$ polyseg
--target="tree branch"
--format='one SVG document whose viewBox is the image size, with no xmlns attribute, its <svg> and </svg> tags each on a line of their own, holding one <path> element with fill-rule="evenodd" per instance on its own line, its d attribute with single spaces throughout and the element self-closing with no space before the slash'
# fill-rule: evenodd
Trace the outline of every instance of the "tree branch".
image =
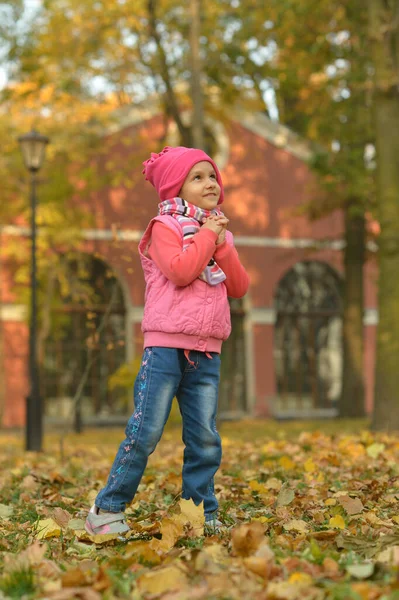
<svg viewBox="0 0 399 600">
<path fill-rule="evenodd" d="M 168 107 L 168 109 L 178 128 L 184 146 L 191 146 L 191 129 L 185 126 L 181 118 L 176 96 L 173 89 L 171 81 L 165 53 L 161 40 L 156 27 L 156 0 L 148 0 L 149 26 L 150 34 L 154 40 L 157 48 L 160 65 L 160 73 L 166 87 L 166 100 Z"/>
</svg>

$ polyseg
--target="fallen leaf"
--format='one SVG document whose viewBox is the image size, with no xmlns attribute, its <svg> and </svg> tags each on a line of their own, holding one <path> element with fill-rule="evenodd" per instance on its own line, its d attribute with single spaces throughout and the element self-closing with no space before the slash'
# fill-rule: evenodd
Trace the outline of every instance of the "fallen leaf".
<svg viewBox="0 0 399 600">
<path fill-rule="evenodd" d="M 249 556 L 254 554 L 264 540 L 265 530 L 262 524 L 256 521 L 251 523 L 242 525 L 234 529 L 233 530 L 231 536 L 233 552 L 238 556 Z"/>
<path fill-rule="evenodd" d="M 312 578 L 309 574 L 301 572 L 294 572 L 292 573 L 291 573 L 288 579 L 288 583 L 293 584 L 297 584 L 310 585 L 314 582 Z"/>
<path fill-rule="evenodd" d="M 283 523 L 283 528 L 287 531 L 296 531 L 296 532 L 305 534 L 308 532 L 309 526 L 305 521 L 301 520 L 294 519 L 284 524 Z"/>
<path fill-rule="evenodd" d="M 325 557 L 322 564 L 325 571 L 330 574 L 338 574 L 340 571 L 340 567 L 338 563 L 333 559 L 329 557 Z"/>
<path fill-rule="evenodd" d="M 77 599 L 82 600 L 101 600 L 101 595 L 96 591 L 87 587 L 68 587 L 50 595 L 51 600 L 73 600 Z"/>
<path fill-rule="evenodd" d="M 76 567 L 77 568 L 72 568 L 63 573 L 61 578 L 63 587 L 78 587 L 88 585 L 91 581 L 92 577 L 86 572 Z"/>
<path fill-rule="evenodd" d="M 312 459 L 309 459 L 305 462 L 304 467 L 305 471 L 309 473 L 312 473 L 317 470 L 317 466 L 316 465 L 313 461 Z"/>
<path fill-rule="evenodd" d="M 368 456 L 375 459 L 376 458 L 385 450 L 385 444 L 381 443 L 374 443 L 367 447 L 366 451 Z"/>
<path fill-rule="evenodd" d="M 145 561 L 146 563 L 150 563 L 156 565 L 160 563 L 162 559 L 159 553 L 150 545 L 151 543 L 147 541 L 140 541 L 136 542 L 128 543 L 126 547 L 125 556 L 127 558 L 133 557 L 138 560 L 140 559 Z"/>
<path fill-rule="evenodd" d="M 281 467 L 285 470 L 292 470 L 296 468 L 296 464 L 287 456 L 284 456 L 280 458 L 279 463 Z"/>
<path fill-rule="evenodd" d="M 277 497 L 277 506 L 286 506 L 290 504 L 295 497 L 295 493 L 292 489 L 285 486 L 283 486 L 280 491 Z"/>
<path fill-rule="evenodd" d="M 251 556 L 243 559 L 243 562 L 247 569 L 265 579 L 268 579 L 273 565 L 270 561 L 263 557 L 259 556 Z"/>
<path fill-rule="evenodd" d="M 204 526 L 205 518 L 204 513 L 203 502 L 196 506 L 192 499 L 186 500 L 181 498 L 179 502 L 180 514 L 173 515 L 170 520 L 181 523 L 185 525 L 189 524 L 195 531 L 196 535 L 200 536 L 204 536 Z"/>
<path fill-rule="evenodd" d="M 68 525 L 68 523 L 71 519 L 71 514 L 67 511 L 64 509 L 57 507 L 56 506 L 53 513 L 53 517 L 56 522 L 61 528 L 65 529 Z"/>
<path fill-rule="evenodd" d="M 399 545 L 391 546 L 380 552 L 376 557 L 376 561 L 379 562 L 391 564 L 399 566 Z"/>
<path fill-rule="evenodd" d="M 85 530 L 85 521 L 82 519 L 72 518 L 68 521 L 67 528 L 75 531 L 78 530 Z"/>
<path fill-rule="evenodd" d="M 374 573 L 375 565 L 372 563 L 364 563 L 351 565 L 346 566 L 346 571 L 353 577 L 360 579 L 365 579 L 369 577 Z"/>
<path fill-rule="evenodd" d="M 161 540 L 153 538 L 150 543 L 150 547 L 157 552 L 161 552 L 165 553 L 169 551 L 175 544 L 178 539 L 184 535 L 184 526 L 181 521 L 166 518 L 161 521 L 161 530 L 162 538 Z"/>
<path fill-rule="evenodd" d="M 30 567 L 35 567 L 41 564 L 44 558 L 47 549 L 46 545 L 41 544 L 37 541 L 36 541 L 17 555 L 13 554 L 6 554 L 4 558 L 5 568 L 6 572 L 26 570 Z"/>
<path fill-rule="evenodd" d="M 47 539 L 53 537 L 59 537 L 61 533 L 61 527 L 51 518 L 47 519 L 41 520 L 37 523 L 36 532 L 37 530 L 36 537 L 38 540 Z"/>
<path fill-rule="evenodd" d="M 364 509 L 364 506 L 359 498 L 352 498 L 346 495 L 347 496 L 341 496 L 338 501 L 345 510 L 348 515 L 352 515 L 361 513 Z"/>
<path fill-rule="evenodd" d="M 346 526 L 343 518 L 340 514 L 330 518 L 329 522 L 329 526 L 336 529 L 345 529 Z"/>
<path fill-rule="evenodd" d="M 329 498 L 325 500 L 324 504 L 327 506 L 334 506 L 338 503 L 337 502 L 336 498 Z"/>
<path fill-rule="evenodd" d="M 38 488 L 39 484 L 35 478 L 31 475 L 26 475 L 20 484 L 20 487 L 23 489 L 32 491 Z"/>
<path fill-rule="evenodd" d="M 0 518 L 9 518 L 13 513 L 13 509 L 11 506 L 3 505 L 5 504 L 0 504 Z"/>
<path fill-rule="evenodd" d="M 184 571 L 174 564 L 163 568 L 153 570 L 145 573 L 137 579 L 137 586 L 142 594 L 149 594 L 158 595 L 177 590 L 180 592 L 187 586 L 187 578 Z"/>
</svg>

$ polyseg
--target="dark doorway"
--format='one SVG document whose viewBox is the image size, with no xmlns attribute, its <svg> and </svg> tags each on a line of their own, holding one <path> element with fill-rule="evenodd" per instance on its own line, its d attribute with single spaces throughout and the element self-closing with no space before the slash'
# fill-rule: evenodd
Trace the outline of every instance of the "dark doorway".
<svg viewBox="0 0 399 600">
<path fill-rule="evenodd" d="M 341 281 L 338 275 L 328 264 L 314 261 L 304 261 L 297 264 L 285 274 L 278 286 L 275 298 L 276 316 L 274 339 L 274 351 L 278 396 L 274 413 L 298 415 L 302 412 L 334 411 L 340 394 L 342 382 L 342 304 Z"/>
<path fill-rule="evenodd" d="M 96 257 L 81 254 L 69 260 L 64 280 L 59 286 L 58 292 L 51 320 L 51 331 L 45 342 L 41 381 L 46 417 L 63 418 L 74 417 L 72 401 L 89 363 L 90 367 L 82 392 L 81 411 L 82 418 L 97 418 L 129 414 L 130 408 L 122 391 L 108 389 L 108 379 L 126 360 L 125 338 L 126 334 L 126 315 L 122 289 L 115 275 L 105 262 Z"/>
<path fill-rule="evenodd" d="M 247 412 L 246 375 L 245 338 L 244 332 L 245 320 L 245 313 L 242 299 L 229 299 L 231 312 L 232 330 L 231 334 L 227 341 L 223 343 L 221 357 L 221 375 L 219 397 L 219 414 L 221 419 L 230 419 L 242 417 Z"/>
</svg>

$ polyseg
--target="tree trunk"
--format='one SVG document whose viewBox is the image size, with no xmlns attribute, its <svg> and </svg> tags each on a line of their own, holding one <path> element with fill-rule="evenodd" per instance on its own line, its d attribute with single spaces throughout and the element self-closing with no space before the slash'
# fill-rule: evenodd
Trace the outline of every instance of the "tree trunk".
<svg viewBox="0 0 399 600">
<path fill-rule="evenodd" d="M 345 279 L 343 317 L 343 376 L 342 389 L 339 404 L 339 416 L 352 418 L 365 416 L 365 404 L 363 370 L 364 347 L 363 340 L 363 318 L 364 310 L 363 287 L 363 270 L 365 258 L 365 221 L 363 208 L 359 203 L 353 201 L 347 203 L 344 209 L 345 217 L 345 239 L 346 243 L 344 253 Z"/>
<path fill-rule="evenodd" d="M 374 101 L 374 115 L 376 131 L 377 163 L 377 191 L 379 218 L 381 230 L 379 241 L 379 286 L 378 291 L 379 315 L 375 380 L 374 408 L 372 426 L 373 430 L 399 430 L 399 134 L 399 0 L 369 0 L 369 21 L 375 76 Z"/>
<path fill-rule="evenodd" d="M 156 0 L 148 0 L 149 25 L 150 33 L 153 38 L 157 48 L 159 60 L 160 74 L 164 82 L 166 89 L 166 102 L 170 113 L 176 124 L 180 134 L 183 145 L 188 147 L 192 146 L 191 128 L 185 126 L 181 118 L 179 108 L 170 77 L 165 52 L 158 32 L 156 26 Z"/>
<path fill-rule="evenodd" d="M 195 147 L 205 150 L 204 120 L 203 99 L 201 84 L 201 65 L 199 40 L 200 36 L 200 0 L 190 0 L 190 16 L 191 20 L 190 27 L 191 70 L 191 90 L 193 106 L 192 131 L 192 140 Z"/>
</svg>

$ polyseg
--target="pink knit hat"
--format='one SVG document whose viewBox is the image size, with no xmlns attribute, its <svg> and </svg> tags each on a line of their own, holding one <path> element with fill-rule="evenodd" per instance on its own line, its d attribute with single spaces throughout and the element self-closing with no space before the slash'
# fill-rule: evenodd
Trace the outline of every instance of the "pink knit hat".
<svg viewBox="0 0 399 600">
<path fill-rule="evenodd" d="M 143 173 L 145 177 L 155 188 L 161 201 L 163 201 L 178 196 L 188 173 L 195 164 L 202 161 L 207 161 L 212 165 L 215 171 L 217 180 L 221 189 L 218 205 L 222 203 L 224 199 L 224 193 L 222 179 L 218 168 L 212 159 L 203 151 L 198 149 L 183 147 L 171 147 L 167 146 L 159 153 L 151 153 L 151 157 L 143 163 L 144 166 Z"/>
</svg>

